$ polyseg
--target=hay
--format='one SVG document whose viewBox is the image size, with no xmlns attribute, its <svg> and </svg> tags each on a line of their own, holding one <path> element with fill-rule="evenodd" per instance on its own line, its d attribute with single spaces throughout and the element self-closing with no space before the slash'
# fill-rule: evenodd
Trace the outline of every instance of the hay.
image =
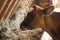
<svg viewBox="0 0 60 40">
<path fill-rule="evenodd" d="M 4 20 L 0 21 L 0 40 L 40 40 L 40 37 L 43 32 L 44 31 L 40 28 L 32 30 L 27 30 L 23 31 L 20 29 L 20 25 L 23 21 L 24 19 L 27 15 L 27 14 L 29 11 L 30 6 L 33 0 L 20 0 L 20 6 L 19 6 L 17 10 L 16 8 L 16 10 L 12 16 L 7 18 L 4 22 Z"/>
</svg>

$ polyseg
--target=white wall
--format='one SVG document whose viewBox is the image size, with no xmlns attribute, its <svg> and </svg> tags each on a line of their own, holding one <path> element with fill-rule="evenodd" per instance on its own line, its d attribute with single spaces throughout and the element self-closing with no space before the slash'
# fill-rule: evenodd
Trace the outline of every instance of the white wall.
<svg viewBox="0 0 60 40">
<path fill-rule="evenodd" d="M 56 0 L 52 0 L 52 2 L 55 7 L 54 12 L 60 12 L 60 8 L 57 7 L 56 9 L 56 4 L 60 1 Z M 60 4 L 59 3 L 59 5 L 60 5 Z"/>
<path fill-rule="evenodd" d="M 45 31 L 44 32 L 42 36 L 41 40 L 52 40 L 51 36 Z"/>
</svg>

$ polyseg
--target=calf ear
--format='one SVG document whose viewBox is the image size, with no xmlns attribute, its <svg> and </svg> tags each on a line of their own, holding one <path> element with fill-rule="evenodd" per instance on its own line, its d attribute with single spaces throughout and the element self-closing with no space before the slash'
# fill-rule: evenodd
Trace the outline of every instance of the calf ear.
<svg viewBox="0 0 60 40">
<path fill-rule="evenodd" d="M 53 10 L 54 10 L 54 6 L 50 6 L 48 7 L 43 10 L 45 15 L 51 15 Z"/>
<path fill-rule="evenodd" d="M 40 6 L 36 5 L 34 5 L 34 8 L 37 10 L 44 10 L 44 8 Z"/>
<path fill-rule="evenodd" d="M 54 10 L 54 6 L 51 6 L 47 8 L 47 12 L 50 13 Z"/>
</svg>

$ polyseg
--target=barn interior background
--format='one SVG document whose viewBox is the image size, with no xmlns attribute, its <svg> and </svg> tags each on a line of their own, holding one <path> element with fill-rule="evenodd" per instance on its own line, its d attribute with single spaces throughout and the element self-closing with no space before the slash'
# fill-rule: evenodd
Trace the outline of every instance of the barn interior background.
<svg viewBox="0 0 60 40">
<path fill-rule="evenodd" d="M 59 4 L 60 0 L 52 0 L 52 2 L 55 7 L 54 11 L 56 12 L 60 12 L 60 2 Z"/>
<path fill-rule="evenodd" d="M 27 15 L 30 10 L 31 6 L 32 8 L 32 2 L 34 6 L 34 2 L 38 3 L 37 2 L 39 1 L 41 6 L 44 7 L 50 6 L 48 5 L 50 4 L 45 5 L 45 3 L 49 3 L 52 4 L 52 1 L 50 0 L 0 0 L 0 40 L 40 40 L 41 36 L 43 32 L 43 29 L 42 28 L 38 28 L 33 30 L 27 30 L 23 31 L 20 29 L 20 25 L 23 21 L 24 19 Z M 34 37 L 35 37 L 35 38 L 34 39 Z M 43 39 L 42 38 L 42 40 L 43 40 Z M 45 40 L 45 39 L 44 38 L 44 40 Z M 48 40 L 49 40 L 49 39 L 48 38 Z"/>
</svg>

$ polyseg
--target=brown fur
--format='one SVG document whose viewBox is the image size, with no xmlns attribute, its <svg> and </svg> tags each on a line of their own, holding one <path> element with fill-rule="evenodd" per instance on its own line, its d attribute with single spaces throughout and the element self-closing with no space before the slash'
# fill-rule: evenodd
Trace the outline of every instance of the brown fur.
<svg viewBox="0 0 60 40">
<path fill-rule="evenodd" d="M 27 28 L 27 29 L 35 29 L 35 28 L 38 28 L 41 27 L 45 29 L 45 31 L 47 31 L 49 33 L 54 40 L 60 40 L 60 27 L 59 26 L 60 26 L 60 18 L 59 17 L 60 17 L 60 14 L 56 12 L 53 12 L 53 14 L 49 16 L 47 16 L 45 15 L 45 16 L 43 16 L 44 13 L 48 13 L 48 11 L 46 12 L 46 9 L 44 11 L 41 11 L 41 10 L 34 10 L 34 11 L 30 12 L 23 23 L 23 22 L 21 26 L 23 26 L 22 28 L 25 26 L 25 28 Z M 28 24 L 27 22 L 29 22 Z M 25 24 L 24 26 L 23 24 Z M 27 20 L 27 19 L 29 19 Z M 25 23 L 24 23 L 25 22 Z"/>
<path fill-rule="evenodd" d="M 34 12 L 30 13 L 27 17 L 30 17 L 30 19 L 29 20 L 27 20 L 27 18 L 25 19 L 26 20 L 25 23 L 27 24 L 27 22 L 30 22 L 30 25 L 23 25 L 23 23 L 21 24 L 26 27 L 30 29 L 35 29 L 35 28 L 38 28 L 41 27 L 45 29 L 45 31 L 47 31 L 51 36 L 55 40 L 60 40 L 60 14 L 58 12 L 53 12 L 53 14 L 49 16 L 44 16 L 43 18 L 42 13 L 45 12 L 40 10 L 40 11 L 36 11 L 35 9 Z M 30 16 L 30 15 L 33 15 L 33 16 Z M 31 20 L 29 21 L 29 20 Z M 28 24 L 29 24 L 29 23 Z"/>
<path fill-rule="evenodd" d="M 60 40 L 60 13 L 56 12 L 54 12 L 53 15 L 48 16 L 48 18 L 46 15 L 45 20 L 45 22 L 46 24 L 45 23 L 46 27 L 44 28 L 54 39 L 55 40 Z"/>
<path fill-rule="evenodd" d="M 46 16 L 50 14 L 47 12 L 49 8 L 49 7 L 46 8 L 42 10 L 38 9 L 34 7 L 35 9 L 29 13 L 28 14 L 24 21 L 22 22 L 21 27 L 21 28 L 26 27 L 30 29 L 35 29 L 36 28 L 43 27 L 45 25 L 44 22 L 44 18 L 45 14 Z"/>
</svg>

